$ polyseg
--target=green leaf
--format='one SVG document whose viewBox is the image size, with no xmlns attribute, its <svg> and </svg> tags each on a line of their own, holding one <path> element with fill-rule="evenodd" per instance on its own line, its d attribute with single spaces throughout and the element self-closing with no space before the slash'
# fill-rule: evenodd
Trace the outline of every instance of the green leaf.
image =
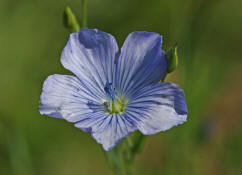
<svg viewBox="0 0 242 175">
<path fill-rule="evenodd" d="M 78 22 L 77 21 L 75 16 L 69 6 L 67 6 L 64 11 L 63 22 L 65 27 L 71 32 L 78 32 L 80 31 L 80 27 Z"/>
<path fill-rule="evenodd" d="M 166 55 L 167 63 L 167 73 L 170 73 L 174 71 L 178 65 L 178 58 L 177 49 L 177 45 L 176 43 L 173 47 L 169 48 L 165 54 Z"/>
</svg>

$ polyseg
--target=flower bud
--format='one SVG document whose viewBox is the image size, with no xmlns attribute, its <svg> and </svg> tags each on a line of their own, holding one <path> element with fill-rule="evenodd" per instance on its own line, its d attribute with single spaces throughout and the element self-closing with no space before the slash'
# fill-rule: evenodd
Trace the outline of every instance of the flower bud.
<svg viewBox="0 0 242 175">
<path fill-rule="evenodd" d="M 176 43 L 173 47 L 169 48 L 165 54 L 166 55 L 167 65 L 167 73 L 170 73 L 174 71 L 178 65 L 178 58 L 177 49 L 177 45 Z"/>
<path fill-rule="evenodd" d="M 80 27 L 77 21 L 75 16 L 69 6 L 67 6 L 64 11 L 64 15 L 63 19 L 64 25 L 70 32 L 78 32 L 80 31 Z"/>
</svg>

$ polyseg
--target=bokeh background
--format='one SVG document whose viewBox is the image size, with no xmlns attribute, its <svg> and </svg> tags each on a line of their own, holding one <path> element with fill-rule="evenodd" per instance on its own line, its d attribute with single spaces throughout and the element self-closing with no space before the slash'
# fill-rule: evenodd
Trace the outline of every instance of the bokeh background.
<svg viewBox="0 0 242 175">
<path fill-rule="evenodd" d="M 126 0 L 119 1 L 108 0 L 88 0 L 88 28 L 96 28 L 113 34 L 121 46 L 127 34 L 135 30 L 158 32 L 163 35 L 163 48 L 166 49 L 178 42 L 179 65 L 178 69 L 167 77 L 167 81 L 178 83 L 185 91 L 189 111 L 188 122 L 165 132 L 148 137 L 143 152 L 137 155 L 135 165 L 135 175 L 242 175 L 242 62 L 241 58 L 242 36 L 242 1 L 236 0 Z M 60 65 L 60 54 L 68 38 L 68 32 L 63 26 L 63 10 L 66 5 L 69 5 L 81 21 L 81 0 L 0 0 L 0 175 L 9 175 L 112 175 L 101 146 L 96 143 L 89 135 L 73 127 L 70 123 L 40 115 L 38 111 L 39 99 L 43 82 L 48 75 L 56 73 L 63 74 L 71 74 Z"/>
</svg>

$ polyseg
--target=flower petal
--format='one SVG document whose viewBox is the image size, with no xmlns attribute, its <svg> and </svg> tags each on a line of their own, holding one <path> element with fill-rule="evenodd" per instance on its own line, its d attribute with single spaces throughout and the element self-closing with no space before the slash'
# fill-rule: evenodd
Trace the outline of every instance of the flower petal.
<svg viewBox="0 0 242 175">
<path fill-rule="evenodd" d="M 68 75 L 59 75 L 55 74 L 48 77 L 45 81 L 43 86 L 43 90 L 40 98 L 41 100 L 40 113 L 43 115 L 47 115 L 58 118 L 62 118 L 70 122 L 76 122 L 83 119 L 86 113 L 89 113 L 98 110 L 103 110 L 101 103 L 100 105 L 101 100 L 99 100 L 95 92 L 91 93 L 84 88 L 81 84 L 78 78 Z"/>
<path fill-rule="evenodd" d="M 82 129 L 83 131 L 87 131 L 92 133 L 92 137 L 99 143 L 102 144 L 103 148 L 107 151 L 111 150 L 114 146 L 118 143 L 131 132 L 132 132 L 137 129 L 136 128 L 133 124 L 125 120 L 125 116 L 113 114 L 114 115 L 108 115 L 102 112 L 99 112 L 95 113 L 90 113 L 88 117 L 85 119 L 75 124 L 75 127 Z"/>
<path fill-rule="evenodd" d="M 78 33 L 72 33 L 67 44 L 64 49 L 61 56 L 61 61 L 64 67 L 72 72 L 80 79 L 81 83 L 85 85 L 88 90 L 93 91 L 98 91 L 104 98 L 104 87 L 107 82 L 113 82 L 113 77 L 115 56 L 118 51 L 118 47 L 116 41 L 113 36 L 104 32 L 94 29 L 90 29 L 84 28 Z"/>
<path fill-rule="evenodd" d="M 130 102 L 127 106 L 126 113 L 128 115 L 136 121 L 137 127 L 143 134 L 148 135 L 154 134 L 171 128 L 172 127 L 185 122 L 187 117 L 187 109 L 183 91 L 176 85 L 171 83 L 164 83 L 146 87 L 136 92 Z"/>
<path fill-rule="evenodd" d="M 135 91 L 148 85 L 154 84 L 158 82 L 163 78 L 165 74 L 167 69 L 167 65 L 164 52 L 161 49 L 162 38 L 160 34 L 149 32 L 134 32 L 129 34 L 125 41 L 121 50 L 121 54 L 117 61 L 116 70 L 116 87 L 123 93 L 127 95 L 131 95 L 131 92 Z"/>
</svg>

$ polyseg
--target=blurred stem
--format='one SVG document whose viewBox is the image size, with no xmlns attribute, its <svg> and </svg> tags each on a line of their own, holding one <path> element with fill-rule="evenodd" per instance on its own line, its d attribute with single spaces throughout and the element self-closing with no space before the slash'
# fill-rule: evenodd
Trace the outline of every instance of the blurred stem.
<svg viewBox="0 0 242 175">
<path fill-rule="evenodd" d="M 87 27 L 87 7 L 86 9 L 87 3 L 86 5 L 86 0 L 82 0 L 81 3 L 81 15 L 82 19 L 81 24 L 82 27 Z"/>
<path fill-rule="evenodd" d="M 4 147 L 6 147 L 8 158 L 11 168 L 12 174 L 15 175 L 34 175 L 34 168 L 32 164 L 31 153 L 30 155 L 29 147 L 24 130 L 24 129 L 14 126 L 13 127 L 11 122 L 10 124 L 9 121 L 2 120 L 3 118 L 1 119 L 0 120 L 0 133 L 4 133 L 3 137 L 0 137 Z"/>
<path fill-rule="evenodd" d="M 28 144 L 26 138 L 24 131 L 22 129 L 18 129 L 16 132 L 11 135 L 9 133 L 8 140 L 8 145 L 9 157 L 11 165 L 13 172 L 14 175 L 23 175 L 21 174 L 29 175 L 33 175 L 34 173 L 31 157 L 29 150 Z"/>
</svg>

